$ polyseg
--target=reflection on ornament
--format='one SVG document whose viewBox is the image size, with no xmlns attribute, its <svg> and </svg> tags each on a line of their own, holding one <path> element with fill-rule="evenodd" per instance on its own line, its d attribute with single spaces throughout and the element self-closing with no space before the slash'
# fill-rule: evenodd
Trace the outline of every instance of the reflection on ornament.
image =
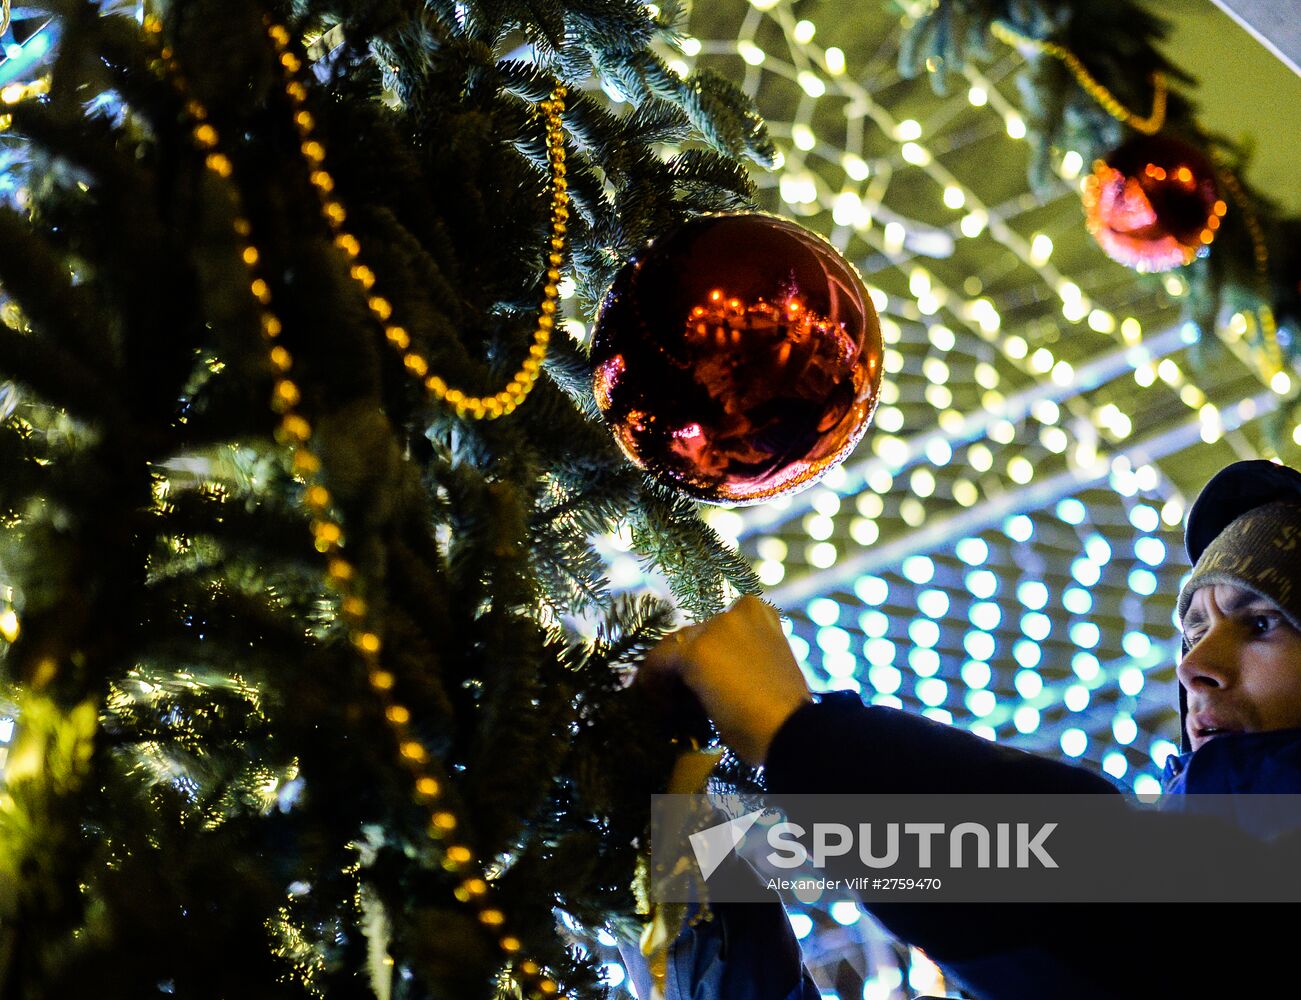
<svg viewBox="0 0 1301 1000">
<path fill-rule="evenodd" d="M 1185 265 L 1208 252 L 1228 207 L 1218 194 L 1214 171 L 1205 157 L 1189 144 L 1167 137 L 1138 136 L 1124 144 L 1106 158 L 1095 162 L 1093 174 L 1085 181 L 1084 198 L 1088 229 L 1109 257 L 1141 272 L 1158 272 Z"/>
<path fill-rule="evenodd" d="M 665 483 L 708 503 L 753 503 L 806 488 L 846 457 L 862 437 L 877 401 L 881 378 L 882 341 L 875 311 L 858 274 L 827 241 L 794 223 L 759 213 L 699 217 L 653 243 L 617 276 L 596 318 L 592 352 L 595 399 L 627 457 Z"/>
</svg>

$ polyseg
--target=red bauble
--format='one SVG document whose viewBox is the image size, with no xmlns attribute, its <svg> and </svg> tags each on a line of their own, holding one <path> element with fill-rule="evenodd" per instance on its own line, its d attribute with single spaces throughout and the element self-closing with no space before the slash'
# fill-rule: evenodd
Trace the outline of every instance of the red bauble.
<svg viewBox="0 0 1301 1000">
<path fill-rule="evenodd" d="M 1208 252 L 1227 208 L 1218 191 L 1213 168 L 1204 155 L 1186 142 L 1163 136 L 1137 136 L 1122 145 L 1103 160 L 1096 161 L 1093 174 L 1085 180 L 1084 199 L 1088 228 L 1108 256 L 1141 272 L 1163 271 L 1187 264 Z"/>
<path fill-rule="evenodd" d="M 864 433 L 877 402 L 881 378 L 882 338 L 870 297 L 855 269 L 823 238 L 790 221 L 761 213 L 700 216 L 655 241 L 618 274 L 597 315 L 592 351 L 595 398 L 624 453 L 658 480 L 698 499 L 717 504 L 754 504 L 810 486 L 851 452 Z"/>
</svg>

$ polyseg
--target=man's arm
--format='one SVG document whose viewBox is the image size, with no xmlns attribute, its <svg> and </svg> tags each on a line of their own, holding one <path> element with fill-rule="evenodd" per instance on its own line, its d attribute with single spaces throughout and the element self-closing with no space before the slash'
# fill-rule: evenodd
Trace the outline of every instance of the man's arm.
<svg viewBox="0 0 1301 1000">
<path fill-rule="evenodd" d="M 647 683 L 677 678 L 695 694 L 727 743 L 749 763 L 766 765 L 768 786 L 775 792 L 921 793 L 1104 793 L 1122 803 L 1109 781 L 1081 769 L 1000 746 L 968 733 L 895 709 L 865 706 L 855 697 L 835 694 L 815 703 L 771 608 L 748 596 L 723 615 L 675 635 L 653 651 L 645 665 Z M 922 947 L 981 996 L 1035 1000 L 1048 996 L 1063 1000 L 1170 995 L 1164 988 L 1196 986 L 1224 979 L 1227 969 L 1215 967 L 1153 969 L 1114 944 L 1114 939 L 1140 939 L 1181 919 L 1177 907 L 1124 907 L 1119 911 L 1084 905 L 924 904 L 874 904 L 871 911 L 898 936 Z M 1189 833 L 1170 822 L 1178 817 L 1148 817 L 1139 820 L 1139 839 L 1154 862 L 1165 838 Z M 1223 858 L 1247 846 L 1229 833 L 1207 857 Z M 1099 930 L 1107 925 L 1113 942 L 1100 949 Z"/>
<path fill-rule="evenodd" d="M 641 680 L 650 684 L 680 681 L 695 695 L 727 744 L 748 763 L 767 766 L 769 788 L 779 792 L 972 792 L 1115 792 L 1107 780 L 1077 768 L 990 743 L 976 736 L 909 713 L 882 707 L 864 707 L 855 696 L 827 696 L 817 705 L 784 636 L 775 609 L 748 595 L 723 614 L 669 636 L 645 658 Z"/>
<path fill-rule="evenodd" d="M 887 707 L 864 705 L 855 693 L 823 695 L 821 703 L 807 702 L 794 710 L 770 740 L 764 762 L 768 790 L 778 793 L 914 794 L 935 793 L 958 794 L 1119 794 L 1107 779 L 1083 769 L 987 741 L 978 736 L 911 713 Z"/>
</svg>

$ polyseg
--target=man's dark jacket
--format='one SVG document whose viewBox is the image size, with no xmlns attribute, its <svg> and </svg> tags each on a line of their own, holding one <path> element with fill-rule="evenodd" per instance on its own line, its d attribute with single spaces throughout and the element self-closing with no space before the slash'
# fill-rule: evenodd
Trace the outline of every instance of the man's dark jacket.
<svg viewBox="0 0 1301 1000">
<path fill-rule="evenodd" d="M 1285 904 L 1196 905 L 919 903 L 873 905 L 870 910 L 893 934 L 925 950 L 967 994 L 986 1000 L 1186 1000 L 1296 995 L 1291 950 L 1279 951 L 1274 944 L 1281 929 L 1295 924 L 1297 909 Z M 767 786 L 776 794 L 1036 793 L 1113 795 L 1123 805 L 1116 786 L 1090 771 L 989 742 L 972 734 L 893 708 L 864 706 L 857 696 L 837 693 L 800 708 L 776 734 L 765 763 Z M 1206 793 L 1301 793 L 1301 730 L 1223 736 L 1166 763 L 1164 812 L 1122 810 L 1131 829 L 1125 850 L 1157 860 L 1166 838 L 1195 836 L 1206 846 L 1188 879 L 1214 878 L 1227 858 L 1278 859 L 1281 878 L 1296 874 L 1301 838 L 1296 831 L 1246 831 L 1226 823 L 1181 814 L 1185 796 Z M 820 994 L 804 967 L 788 920 L 775 896 L 771 904 L 715 903 L 713 919 L 684 930 L 671 949 L 666 1000 L 819 1000 Z"/>
</svg>

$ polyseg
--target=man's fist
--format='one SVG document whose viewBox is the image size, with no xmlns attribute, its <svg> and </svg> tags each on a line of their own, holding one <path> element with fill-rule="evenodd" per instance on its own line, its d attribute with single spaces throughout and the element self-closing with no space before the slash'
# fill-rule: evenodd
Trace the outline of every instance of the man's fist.
<svg viewBox="0 0 1301 1000">
<path fill-rule="evenodd" d="M 702 623 L 673 632 L 648 653 L 643 663 L 641 680 L 652 685 L 676 675 L 699 700 L 726 743 L 745 761 L 760 766 L 778 729 L 804 703 L 811 700 L 811 693 L 782 632 L 777 612 L 754 596 L 744 596 L 725 612 Z"/>
</svg>

